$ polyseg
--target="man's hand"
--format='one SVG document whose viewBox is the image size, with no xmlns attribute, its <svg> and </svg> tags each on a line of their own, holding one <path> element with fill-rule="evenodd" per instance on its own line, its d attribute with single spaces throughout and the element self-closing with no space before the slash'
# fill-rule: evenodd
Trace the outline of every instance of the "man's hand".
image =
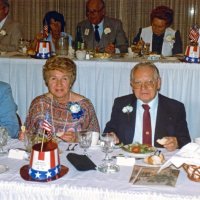
<svg viewBox="0 0 200 200">
<path fill-rule="evenodd" d="M 105 48 L 105 52 L 111 54 L 115 53 L 115 45 L 111 43 Z"/>
<path fill-rule="evenodd" d="M 114 132 L 111 132 L 107 134 L 111 136 L 115 139 L 114 140 L 115 144 L 118 144 L 120 142 L 119 139 Z"/>
<path fill-rule="evenodd" d="M 164 148 L 165 148 L 169 151 L 173 151 L 177 149 L 178 148 L 178 144 L 177 139 L 176 137 L 164 137 L 164 141 L 162 138 L 161 140 L 162 140 L 165 142 L 162 144 Z"/>
</svg>

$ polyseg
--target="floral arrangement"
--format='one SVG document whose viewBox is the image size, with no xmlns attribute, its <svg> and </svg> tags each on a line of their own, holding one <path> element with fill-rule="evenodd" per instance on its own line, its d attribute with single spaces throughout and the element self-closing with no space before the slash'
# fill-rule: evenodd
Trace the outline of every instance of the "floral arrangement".
<svg viewBox="0 0 200 200">
<path fill-rule="evenodd" d="M 111 33 L 111 29 L 108 27 L 104 29 L 104 33 L 106 34 Z"/>
<path fill-rule="evenodd" d="M 80 105 L 76 102 L 70 102 L 67 107 L 67 109 L 71 112 L 73 120 L 74 119 L 80 119 L 84 114 L 84 109 L 82 109 Z"/>
<path fill-rule="evenodd" d="M 5 36 L 7 34 L 5 30 L 2 29 L 0 32 L 1 37 L 2 36 Z"/>
<path fill-rule="evenodd" d="M 128 105 L 124 107 L 123 106 L 122 112 L 124 113 L 128 113 L 128 114 L 132 112 L 133 110 L 133 108 L 130 104 Z"/>
<path fill-rule="evenodd" d="M 170 34 L 166 36 L 165 39 L 166 42 L 173 43 L 175 42 L 175 40 L 174 36 L 173 36 Z"/>
</svg>

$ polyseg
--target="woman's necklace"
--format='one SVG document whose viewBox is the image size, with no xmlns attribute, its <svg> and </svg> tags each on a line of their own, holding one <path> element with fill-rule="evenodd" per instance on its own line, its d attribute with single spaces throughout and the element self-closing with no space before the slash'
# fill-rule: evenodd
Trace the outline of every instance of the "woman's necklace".
<svg viewBox="0 0 200 200">
<path fill-rule="evenodd" d="M 51 113 L 52 121 L 53 131 L 53 135 L 56 136 L 54 123 L 53 112 L 53 104 L 52 106 L 53 102 L 53 96 L 51 99 Z M 64 134 L 65 130 L 68 120 L 68 113 L 69 113 L 67 109 L 67 114 L 65 122 L 63 129 L 63 131 L 61 132 L 56 133 L 61 136 Z M 71 101 L 71 93 L 70 91 L 68 103 L 69 102 Z"/>
</svg>

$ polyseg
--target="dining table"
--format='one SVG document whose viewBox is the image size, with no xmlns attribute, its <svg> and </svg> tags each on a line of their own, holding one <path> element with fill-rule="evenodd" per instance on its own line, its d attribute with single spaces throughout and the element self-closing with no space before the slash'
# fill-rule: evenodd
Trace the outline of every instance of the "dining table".
<svg viewBox="0 0 200 200">
<path fill-rule="evenodd" d="M 68 172 L 60 178 L 53 181 L 40 182 L 32 180 L 28 181 L 23 179 L 20 174 L 20 169 L 25 165 L 30 165 L 29 161 L 26 156 L 22 159 L 16 159 L 16 157 L 12 157 L 7 154 L 0 156 L 0 167 L 5 166 L 9 169 L 4 172 L 0 171 L 0 200 L 11 200 L 15 199 L 22 200 L 56 200 L 54 199 L 65 200 L 67 199 L 72 200 L 78 199 L 87 200 L 119 200 L 123 199 L 130 200 L 134 199 L 141 200 L 199 200 L 200 198 L 199 182 L 192 181 L 187 177 L 187 173 L 181 168 L 177 169 L 180 170 L 175 186 L 163 185 L 135 185 L 129 181 L 131 176 L 134 165 L 129 166 L 125 165 L 119 165 L 119 171 L 115 173 L 103 173 L 97 170 L 99 165 L 103 162 L 104 154 L 101 148 L 101 145 L 95 145 L 88 148 L 88 158 L 98 167 L 93 170 L 81 171 L 76 169 L 66 157 L 69 153 L 73 153 L 81 155 L 83 154 L 83 149 L 77 144 L 74 149 L 70 150 L 68 148 L 69 144 L 60 140 L 58 143 L 60 162 L 63 165 L 68 168 Z M 24 149 L 24 142 L 17 139 L 9 139 L 7 144 L 3 150 Z M 128 156 L 134 155 L 131 153 L 123 150 L 122 148 L 117 147 L 109 154 L 111 158 L 119 155 Z M 178 151 L 169 152 L 161 148 L 161 151 L 167 160 Z M 136 158 L 135 165 L 154 167 L 144 163 L 143 159 Z M 116 159 L 113 159 L 112 163 L 116 163 Z"/>
<path fill-rule="evenodd" d="M 101 132 L 103 132 L 106 124 L 110 119 L 114 98 L 132 93 L 132 90 L 130 86 L 130 70 L 139 62 L 145 62 L 150 61 L 146 58 L 136 57 L 126 57 L 116 56 L 108 59 L 98 59 L 92 58 L 88 60 L 81 60 L 73 59 L 77 67 L 77 75 L 76 80 L 72 88 L 72 90 L 90 99 L 93 104 L 99 121 Z M 172 98 L 184 103 L 186 111 L 186 117 L 190 134 L 192 139 L 200 136 L 199 129 L 200 103 L 200 65 L 197 63 L 187 63 L 175 57 L 168 57 L 153 61 L 160 71 L 161 81 L 161 88 L 159 92 L 167 97 Z M 10 83 L 15 101 L 18 106 L 18 112 L 23 124 L 24 122 L 31 102 L 35 97 L 48 91 L 43 79 L 42 72 L 42 68 L 46 61 L 45 59 L 36 59 L 29 56 L 11 53 L 0 56 L 0 80 Z"/>
</svg>

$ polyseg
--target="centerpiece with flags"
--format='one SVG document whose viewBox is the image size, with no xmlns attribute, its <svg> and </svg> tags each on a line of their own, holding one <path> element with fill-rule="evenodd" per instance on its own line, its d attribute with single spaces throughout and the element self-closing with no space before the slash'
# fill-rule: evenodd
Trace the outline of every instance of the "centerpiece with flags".
<svg viewBox="0 0 200 200">
<path fill-rule="evenodd" d="M 27 165 L 23 166 L 20 170 L 20 175 L 21 175 L 23 179 L 31 181 L 44 181 L 42 182 L 51 181 L 60 178 L 68 172 L 68 168 L 60 164 L 60 160 L 59 153 L 58 144 L 52 140 L 54 129 L 50 122 L 49 117 L 50 117 L 47 113 L 44 120 L 41 125 L 44 131 L 43 132 L 43 137 L 42 142 L 37 144 L 33 145 L 30 158 L 30 162 L 29 165 Z M 46 133 L 49 140 L 50 141 L 44 142 L 45 135 Z"/>
<path fill-rule="evenodd" d="M 199 33 L 199 28 L 197 24 L 196 24 L 192 26 L 189 31 L 188 37 L 190 41 L 190 46 L 189 44 L 186 48 L 184 59 L 186 62 L 195 63 L 199 63 L 200 61 L 200 49 L 198 45 Z"/>
</svg>

